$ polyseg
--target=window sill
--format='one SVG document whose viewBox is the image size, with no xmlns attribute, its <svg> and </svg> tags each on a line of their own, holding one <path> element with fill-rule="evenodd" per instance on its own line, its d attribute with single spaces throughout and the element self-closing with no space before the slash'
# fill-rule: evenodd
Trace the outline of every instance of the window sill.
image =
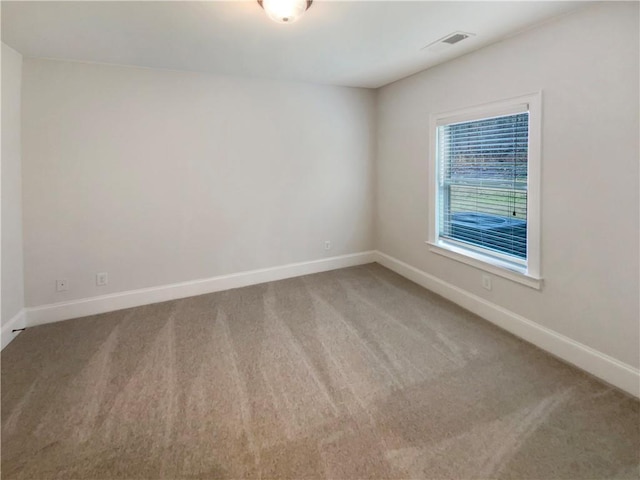
<svg viewBox="0 0 640 480">
<path fill-rule="evenodd" d="M 445 247 L 426 241 L 430 251 L 437 254 L 457 261 L 472 266 L 476 268 L 524 285 L 537 290 L 541 290 L 543 283 L 542 278 L 536 278 L 509 268 L 505 266 L 500 266 L 493 263 L 489 263 L 491 259 L 485 259 L 482 255 L 471 252 L 458 253 L 454 247 Z"/>
</svg>

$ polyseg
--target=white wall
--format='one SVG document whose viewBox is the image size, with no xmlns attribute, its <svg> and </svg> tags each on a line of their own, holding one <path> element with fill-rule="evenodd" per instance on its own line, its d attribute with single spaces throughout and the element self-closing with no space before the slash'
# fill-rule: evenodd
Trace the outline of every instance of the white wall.
<svg viewBox="0 0 640 480">
<path fill-rule="evenodd" d="M 382 88 L 378 92 L 377 249 L 421 270 L 633 366 L 640 366 L 639 295 L 639 72 L 638 3 L 596 4 L 484 49 Z M 481 271 L 430 252 L 426 246 L 429 186 L 427 174 L 429 115 L 537 91 L 543 90 L 542 223 L 542 272 L 545 287 L 540 291 L 494 276 L 492 292 L 481 289 Z"/>
<path fill-rule="evenodd" d="M 1 153 L 2 157 L 1 164 L 1 323 L 4 328 L 24 307 L 23 253 L 22 234 L 22 197 L 21 164 L 21 86 L 22 56 L 3 43 L 1 47 L 2 86 L 1 91 L 2 110 L 1 117 L 2 140 Z"/>
<path fill-rule="evenodd" d="M 373 247 L 373 196 L 374 94 L 369 90 L 301 84 L 170 71 L 30 59 L 25 59 L 23 73 L 23 146 L 26 305 L 35 306 L 285 264 L 368 250 Z M 109 272 L 109 286 L 96 287 L 95 273 Z M 55 292 L 55 279 L 69 279 L 69 291 Z M 332 241 L 332 250 L 324 251 L 324 240 Z"/>
</svg>

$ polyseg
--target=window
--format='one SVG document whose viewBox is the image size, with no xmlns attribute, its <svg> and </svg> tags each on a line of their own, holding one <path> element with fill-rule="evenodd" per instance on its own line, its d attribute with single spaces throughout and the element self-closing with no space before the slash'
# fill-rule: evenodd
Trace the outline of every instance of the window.
<svg viewBox="0 0 640 480">
<path fill-rule="evenodd" d="M 540 95 L 536 94 L 456 112 L 432 116 L 431 128 L 432 150 L 431 167 L 432 189 L 430 243 L 434 251 L 517 280 L 528 277 L 522 282 L 538 288 L 539 270 L 539 207 Z"/>
</svg>

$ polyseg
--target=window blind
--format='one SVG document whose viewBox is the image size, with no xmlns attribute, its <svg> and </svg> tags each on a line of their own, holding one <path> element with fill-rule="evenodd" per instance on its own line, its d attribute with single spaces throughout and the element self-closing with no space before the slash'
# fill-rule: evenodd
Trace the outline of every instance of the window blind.
<svg viewBox="0 0 640 480">
<path fill-rule="evenodd" d="M 437 143 L 439 183 L 439 209 L 438 213 L 439 239 L 456 243 L 520 263 L 525 263 L 527 255 L 527 188 L 529 112 L 518 113 L 442 125 L 437 128 Z"/>
</svg>

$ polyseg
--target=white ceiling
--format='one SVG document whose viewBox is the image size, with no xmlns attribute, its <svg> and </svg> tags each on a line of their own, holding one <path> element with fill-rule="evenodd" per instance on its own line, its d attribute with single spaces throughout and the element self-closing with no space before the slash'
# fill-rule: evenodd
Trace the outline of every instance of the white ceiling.
<svg viewBox="0 0 640 480">
<path fill-rule="evenodd" d="M 268 18 L 255 0 L 232 1 L 116 2 L 18 2 L 2 1 L 2 40 L 26 56 L 108 63 L 293 80 L 329 84 L 375 88 L 499 40 L 539 22 L 583 6 L 582 2 L 524 1 L 498 2 L 358 1 L 352 2 L 317 0 L 300 20 L 293 24 L 277 24 Z M 477 35 L 441 52 L 420 49 L 454 31 L 470 32 Z"/>
</svg>

